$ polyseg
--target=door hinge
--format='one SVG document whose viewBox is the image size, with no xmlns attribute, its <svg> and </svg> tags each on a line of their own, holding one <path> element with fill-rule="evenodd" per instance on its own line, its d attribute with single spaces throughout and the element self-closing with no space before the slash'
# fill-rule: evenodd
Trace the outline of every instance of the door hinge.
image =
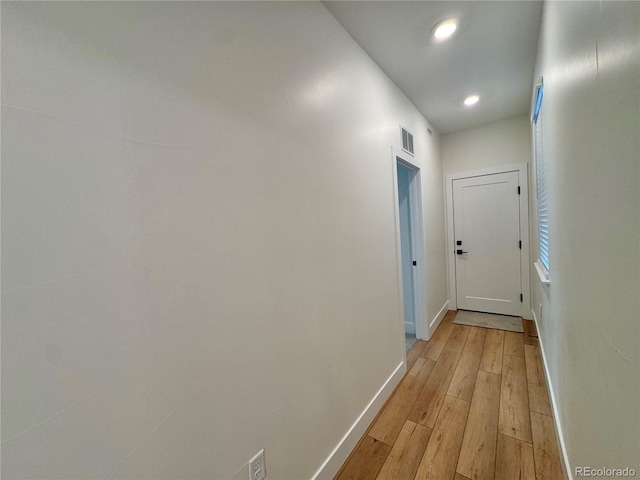
<svg viewBox="0 0 640 480">
<path fill-rule="evenodd" d="M 414 260 L 412 263 L 413 266 L 417 266 L 417 261 Z"/>
<path fill-rule="evenodd" d="M 518 193 L 519 196 L 521 193 L 521 187 L 519 186 L 517 187 Z"/>
<path fill-rule="evenodd" d="M 519 244 L 519 248 L 522 249 L 522 242 L 520 239 Z"/>
<path fill-rule="evenodd" d="M 521 292 L 520 297 L 520 301 L 523 302 L 523 295 Z"/>
</svg>

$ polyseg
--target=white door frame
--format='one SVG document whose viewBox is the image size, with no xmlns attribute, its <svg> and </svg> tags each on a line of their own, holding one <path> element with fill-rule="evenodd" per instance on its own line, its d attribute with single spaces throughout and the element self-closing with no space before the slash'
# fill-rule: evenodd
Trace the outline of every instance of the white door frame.
<svg viewBox="0 0 640 480">
<path fill-rule="evenodd" d="M 445 187 L 446 191 L 447 225 L 448 229 L 447 250 L 449 281 L 449 308 L 457 311 L 457 290 L 456 286 L 453 203 L 453 180 L 517 171 L 519 175 L 520 191 L 519 203 L 520 207 L 520 235 L 522 246 L 520 257 L 521 261 L 521 282 L 523 298 L 521 316 L 526 319 L 531 319 L 530 292 L 530 252 L 529 229 L 528 188 L 528 164 L 524 163 L 451 174 L 446 175 Z"/>
<path fill-rule="evenodd" d="M 405 345 L 404 329 L 404 313 L 401 246 L 400 233 L 400 223 L 398 199 L 398 188 L 397 165 L 400 164 L 410 169 L 415 173 L 410 183 L 409 187 L 411 218 L 412 255 L 417 264 L 413 270 L 416 338 L 425 340 L 429 338 L 427 309 L 426 304 L 426 261 L 424 235 L 421 181 L 421 168 L 413 156 L 401 149 L 392 145 L 392 162 L 394 198 L 393 196 L 395 217 L 398 289 L 400 304 L 400 319 L 402 327 L 402 344 Z M 406 354 L 406 349 L 402 354 Z"/>
</svg>

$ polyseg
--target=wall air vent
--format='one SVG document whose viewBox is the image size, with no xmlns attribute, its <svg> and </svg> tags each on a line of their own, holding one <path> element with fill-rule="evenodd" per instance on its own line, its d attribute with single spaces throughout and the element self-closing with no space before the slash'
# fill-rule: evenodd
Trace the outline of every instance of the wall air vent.
<svg viewBox="0 0 640 480">
<path fill-rule="evenodd" d="M 413 155 L 414 154 L 413 135 L 405 128 L 401 126 L 402 144 L 402 149 L 409 153 Z"/>
</svg>

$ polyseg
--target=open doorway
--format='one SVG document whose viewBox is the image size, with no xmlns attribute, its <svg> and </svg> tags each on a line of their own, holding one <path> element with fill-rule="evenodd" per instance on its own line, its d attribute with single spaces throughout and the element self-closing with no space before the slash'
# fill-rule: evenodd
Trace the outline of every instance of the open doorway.
<svg viewBox="0 0 640 480">
<path fill-rule="evenodd" d="M 406 349 L 408 351 L 416 341 L 415 294 L 414 269 L 416 263 L 413 253 L 412 228 L 412 217 L 413 215 L 411 203 L 410 187 L 412 178 L 415 173 L 411 169 L 399 162 L 397 164 L 398 192 L 398 201 L 400 236 L 402 281 L 403 291 L 404 322 Z"/>
<path fill-rule="evenodd" d="M 424 250 L 420 177 L 420 169 L 407 154 L 394 149 L 394 167 L 396 179 L 398 261 L 404 325 L 405 343 L 405 351 L 409 350 L 417 339 L 427 339 L 425 303 L 424 275 L 426 271 Z"/>
</svg>

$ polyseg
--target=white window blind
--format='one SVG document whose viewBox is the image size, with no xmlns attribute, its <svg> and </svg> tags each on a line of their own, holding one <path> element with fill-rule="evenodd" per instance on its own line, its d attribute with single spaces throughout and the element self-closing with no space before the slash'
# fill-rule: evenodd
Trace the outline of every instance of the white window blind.
<svg viewBox="0 0 640 480">
<path fill-rule="evenodd" d="M 535 139 L 535 160 L 538 222 L 538 233 L 539 255 L 540 261 L 548 271 L 549 269 L 549 245 L 548 200 L 548 185 L 547 172 L 543 148 L 543 116 L 541 110 L 543 91 L 542 78 L 536 86 L 534 94 L 534 105 L 532 117 Z"/>
<path fill-rule="evenodd" d="M 535 131 L 536 143 L 535 147 L 536 153 L 536 175 L 537 197 L 538 223 L 539 257 L 544 266 L 549 270 L 549 236 L 547 187 L 546 168 L 544 160 L 542 139 L 543 135 L 543 131 L 541 117 L 539 116 L 538 121 L 535 125 Z"/>
</svg>

